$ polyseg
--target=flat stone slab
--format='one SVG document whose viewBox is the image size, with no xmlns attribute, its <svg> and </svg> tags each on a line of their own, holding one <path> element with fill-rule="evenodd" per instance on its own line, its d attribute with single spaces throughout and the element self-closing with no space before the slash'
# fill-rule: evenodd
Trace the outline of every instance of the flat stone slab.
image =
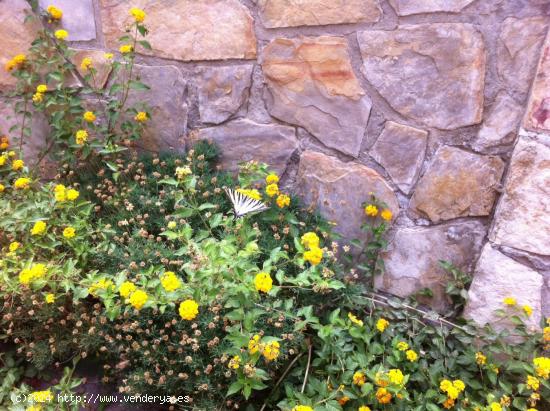
<svg viewBox="0 0 550 411">
<path fill-rule="evenodd" d="M 431 23 L 433 24 L 404 25 L 393 31 L 373 30 L 359 32 L 357 36 L 363 60 L 364 74 L 368 80 L 391 106 L 402 115 L 425 125 L 445 130 L 450 130 L 478 123 L 482 120 L 484 93 L 485 64 L 486 60 L 485 47 L 481 33 L 470 24 L 448 23 Z"/>
<path fill-rule="evenodd" d="M 524 121 L 524 128 L 535 131 L 550 132 L 550 32 L 547 37 L 541 53 L 541 56 L 536 75 L 532 86 L 526 114 Z"/>
<path fill-rule="evenodd" d="M 465 7 L 473 2 L 475 0 L 389 0 L 391 5 L 399 16 L 404 16 L 423 13 L 446 12 L 451 12 L 458 13 Z"/>
<path fill-rule="evenodd" d="M 96 39 L 96 27 L 94 15 L 94 9 L 92 0 L 39 0 L 39 4 L 41 8 L 46 9 L 49 5 L 53 5 L 62 10 L 63 14 L 62 18 L 60 22 L 60 27 L 68 31 L 69 34 L 67 38 L 68 41 L 87 41 Z"/>
</svg>

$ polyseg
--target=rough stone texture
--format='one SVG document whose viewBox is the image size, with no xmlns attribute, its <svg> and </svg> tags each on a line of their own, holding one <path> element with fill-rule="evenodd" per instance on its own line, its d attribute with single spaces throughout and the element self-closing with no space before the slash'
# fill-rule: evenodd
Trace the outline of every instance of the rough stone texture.
<svg viewBox="0 0 550 411">
<path fill-rule="evenodd" d="M 91 84 L 97 88 L 103 88 L 105 85 L 111 72 L 112 66 L 110 62 L 104 56 L 105 52 L 101 50 L 77 50 L 72 60 L 81 76 L 83 77 L 88 73 L 83 71 L 80 67 L 82 60 L 86 57 L 90 57 L 93 62 L 93 66 L 97 71 L 94 76 L 96 84 Z M 79 80 L 75 79 L 75 84 L 80 84 Z M 92 79 L 91 83 L 95 83 Z"/>
<path fill-rule="evenodd" d="M 0 92 L 2 87 L 13 87 L 16 83 L 16 79 L 4 69 L 6 63 L 16 55 L 21 53 L 26 54 L 29 47 L 35 36 L 36 25 L 25 21 L 27 14 L 30 10 L 29 4 L 24 0 L 4 0 L 0 2 Z"/>
<path fill-rule="evenodd" d="M 541 53 L 541 57 L 534 82 L 531 91 L 531 93 L 527 107 L 527 112 L 524 121 L 524 127 L 529 130 L 550 131 L 550 33 L 546 40 Z"/>
<path fill-rule="evenodd" d="M 389 245 L 388 251 L 382 255 L 385 263 L 385 270 L 383 275 L 376 277 L 376 287 L 399 296 L 405 297 L 416 293 L 428 287 L 433 293 L 433 298 L 420 299 L 442 313 L 451 304 L 445 293 L 445 288 L 450 275 L 441 267 L 439 260 L 448 261 L 464 272 L 470 272 L 473 259 L 479 253 L 486 231 L 484 225 L 476 221 L 443 224 L 432 227 L 416 227 L 399 229 Z"/>
<path fill-rule="evenodd" d="M 494 219 L 494 227 L 489 237 L 496 243 L 542 255 L 550 255 L 550 148 L 541 142 L 521 136 L 515 147 L 503 195 L 499 203 Z"/>
<path fill-rule="evenodd" d="M 203 68 L 198 71 L 199 75 L 197 81 L 200 119 L 204 123 L 211 123 L 218 124 L 223 122 L 230 118 L 246 101 L 248 97 L 252 79 L 253 65 L 240 65 L 235 66 Z"/>
<path fill-rule="evenodd" d="M 196 130 L 190 137 L 191 141 L 203 139 L 215 142 L 221 148 L 221 165 L 225 170 L 236 171 L 239 163 L 254 160 L 266 163 L 281 176 L 284 172 L 291 156 L 298 147 L 295 128 L 286 126 L 269 124 L 259 124 L 249 120 L 236 120 L 220 126 Z"/>
<path fill-rule="evenodd" d="M 364 64 L 364 73 L 369 81 L 394 109 L 404 116 L 432 127 L 448 130 L 479 123 L 482 117 L 485 68 L 485 48 L 481 34 L 471 24 L 445 23 L 410 25 L 401 26 L 393 31 L 376 30 L 359 32 L 357 36 Z"/>
<path fill-rule="evenodd" d="M 418 177 L 424 158 L 426 149 L 428 132 L 389 121 L 385 123 L 384 129 L 372 149 L 370 153 L 373 158 L 384 167 L 394 182 L 404 193 L 408 194 L 411 190 Z"/>
<path fill-rule="evenodd" d="M 276 38 L 265 48 L 262 57 L 262 65 L 269 91 L 266 94 L 266 104 L 271 115 L 284 121 L 304 127 L 324 144 L 349 155 L 357 157 L 370 113 L 371 101 L 365 94 L 352 68 L 346 39 L 338 37 L 323 36 L 314 38 L 304 37 L 297 39 Z"/>
<path fill-rule="evenodd" d="M 435 222 L 459 217 L 474 216 L 486 216 L 491 212 L 503 171 L 505 165 L 500 158 L 493 156 L 484 156 L 470 153 L 459 148 L 444 146 L 437 151 L 431 164 L 419 182 L 411 201 L 411 208 Z"/>
<path fill-rule="evenodd" d="M 94 9 L 92 0 L 39 0 L 39 4 L 41 8 L 46 9 L 49 5 L 53 5 L 59 8 L 63 11 L 63 16 L 59 26 L 68 31 L 69 35 L 67 40 L 72 41 L 87 41 L 96 39 L 96 28 L 94 16 Z"/>
<path fill-rule="evenodd" d="M 378 21 L 381 15 L 381 10 L 376 0 L 304 0 L 296 2 L 289 0 L 259 0 L 258 3 L 260 15 L 263 23 L 267 28 L 323 25 L 345 23 L 372 22 Z"/>
<path fill-rule="evenodd" d="M 152 66 L 134 65 L 134 71 L 140 80 L 152 89 L 145 91 L 139 91 L 133 90 L 128 99 L 128 105 L 144 102 L 149 105 L 152 115 L 151 120 L 147 122 L 144 137 L 136 145 L 145 150 L 158 151 L 175 149 L 180 151 L 184 149 L 183 137 L 186 131 L 187 119 L 187 106 L 184 99 L 186 83 L 179 69 L 174 66 Z"/>
<path fill-rule="evenodd" d="M 526 93 L 528 91 L 535 72 L 540 52 L 549 23 L 547 17 L 542 16 L 520 19 L 513 17 L 507 18 L 503 23 L 497 46 L 497 61 L 498 73 L 501 79 L 505 82 L 507 87 L 514 89 L 522 93 Z"/>
<path fill-rule="evenodd" d="M 103 29 L 108 47 L 114 49 L 119 47 L 118 38 L 124 34 L 124 28 L 131 19 L 127 12 L 132 6 L 144 9 L 147 14 L 146 24 L 150 31 L 148 38 L 153 50 L 138 49 L 140 53 L 184 61 L 229 59 L 234 58 L 250 59 L 256 57 L 256 40 L 252 18 L 247 8 L 237 0 L 207 0 L 203 1 L 187 0 L 154 1 L 149 0 L 100 0 Z"/>
<path fill-rule="evenodd" d="M 362 205 L 369 197 L 369 193 L 373 192 L 388 205 L 389 209 L 397 216 L 399 208 L 395 194 L 383 178 L 374 170 L 364 165 L 354 162 L 345 163 L 334 157 L 311 151 L 306 151 L 301 155 L 297 179 L 297 187 L 306 204 L 316 207 L 328 220 L 336 223 L 335 230 L 347 240 L 365 237 L 360 227 L 365 217 Z"/>
<path fill-rule="evenodd" d="M 472 146 L 477 150 L 483 150 L 504 145 L 508 145 L 514 142 L 524 108 L 514 101 L 507 93 L 503 91 L 497 97 L 494 103 L 488 112 L 484 121 Z"/>
<path fill-rule="evenodd" d="M 473 2 L 475 0 L 396 0 L 388 0 L 398 15 L 404 16 L 423 13 L 444 12 L 460 12 L 465 7 Z"/>
<path fill-rule="evenodd" d="M 483 249 L 475 270 L 474 279 L 470 287 L 468 300 L 465 310 L 465 316 L 482 325 L 489 322 L 498 329 L 505 328 L 511 324 L 505 320 L 497 320 L 494 313 L 495 309 L 516 310 L 504 307 L 503 298 L 513 296 L 520 306 L 527 305 L 533 307 L 533 314 L 526 323 L 537 328 L 541 317 L 541 298 L 543 282 L 542 276 L 538 273 L 506 256 L 493 248 L 488 242 Z"/>
</svg>

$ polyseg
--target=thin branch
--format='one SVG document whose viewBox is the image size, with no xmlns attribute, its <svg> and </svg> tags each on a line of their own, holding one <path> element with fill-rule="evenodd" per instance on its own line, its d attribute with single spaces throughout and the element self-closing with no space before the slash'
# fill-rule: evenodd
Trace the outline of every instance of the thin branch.
<svg viewBox="0 0 550 411">
<path fill-rule="evenodd" d="M 308 361 L 307 363 L 305 377 L 303 382 L 302 387 L 300 392 L 303 393 L 305 389 L 307 383 L 311 362 L 312 353 L 313 345 L 309 339 L 308 342 L 308 347 L 309 345 L 308 354 Z"/>
<path fill-rule="evenodd" d="M 292 368 L 297 361 L 304 355 L 304 352 L 301 352 L 295 357 L 287 367 L 272 389 L 270 393 L 264 402 L 260 410 L 261 411 L 263 411 L 267 405 L 267 402 L 271 395 L 281 383 Z"/>
</svg>

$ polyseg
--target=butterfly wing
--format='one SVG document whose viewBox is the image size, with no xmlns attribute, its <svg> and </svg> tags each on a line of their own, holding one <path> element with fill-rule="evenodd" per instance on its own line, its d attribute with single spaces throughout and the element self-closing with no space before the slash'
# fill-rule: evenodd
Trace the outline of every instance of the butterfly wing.
<svg viewBox="0 0 550 411">
<path fill-rule="evenodd" d="M 225 189 L 226 192 L 232 203 L 234 212 L 235 218 L 240 218 L 248 214 L 253 213 L 259 212 L 269 209 L 263 202 L 253 199 L 238 192 L 230 189 Z"/>
</svg>

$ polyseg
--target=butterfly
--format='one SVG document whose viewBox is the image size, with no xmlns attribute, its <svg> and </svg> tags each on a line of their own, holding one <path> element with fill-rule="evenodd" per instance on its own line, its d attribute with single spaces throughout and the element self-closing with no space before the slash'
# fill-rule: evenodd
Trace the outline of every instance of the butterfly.
<svg viewBox="0 0 550 411">
<path fill-rule="evenodd" d="M 225 190 L 232 203 L 235 217 L 233 218 L 237 219 L 251 213 L 255 213 L 267 210 L 270 208 L 262 202 L 249 197 L 235 190 L 230 189 L 226 188 Z"/>
</svg>

